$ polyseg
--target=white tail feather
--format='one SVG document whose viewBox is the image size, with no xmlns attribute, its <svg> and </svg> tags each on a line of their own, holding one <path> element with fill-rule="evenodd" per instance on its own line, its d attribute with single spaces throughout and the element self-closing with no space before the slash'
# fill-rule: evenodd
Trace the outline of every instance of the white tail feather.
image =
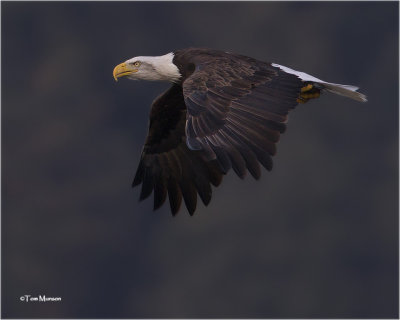
<svg viewBox="0 0 400 320">
<path fill-rule="evenodd" d="M 306 73 L 297 71 L 292 69 L 278 64 L 272 63 L 272 66 L 280 68 L 283 71 L 287 73 L 293 74 L 301 79 L 306 82 L 318 83 L 321 87 L 321 89 L 329 92 L 347 97 L 360 102 L 367 102 L 367 97 L 363 94 L 356 91 L 360 88 L 350 85 L 346 85 L 331 83 L 326 82 L 322 80 L 312 76 Z"/>
<path fill-rule="evenodd" d="M 367 102 L 367 97 L 363 94 L 356 91 L 360 88 L 354 86 L 348 85 L 335 84 L 331 83 L 323 82 L 319 84 L 321 84 L 325 90 L 329 92 L 347 97 L 357 101 L 363 102 Z"/>
</svg>

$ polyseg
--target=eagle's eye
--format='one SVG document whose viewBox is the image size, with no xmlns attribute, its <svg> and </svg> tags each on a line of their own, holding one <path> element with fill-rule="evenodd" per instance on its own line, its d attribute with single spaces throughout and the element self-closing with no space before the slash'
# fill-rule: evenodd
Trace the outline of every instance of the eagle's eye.
<svg viewBox="0 0 400 320">
<path fill-rule="evenodd" d="M 137 61 L 132 64 L 136 67 L 139 67 L 140 66 L 140 62 L 138 61 Z"/>
</svg>

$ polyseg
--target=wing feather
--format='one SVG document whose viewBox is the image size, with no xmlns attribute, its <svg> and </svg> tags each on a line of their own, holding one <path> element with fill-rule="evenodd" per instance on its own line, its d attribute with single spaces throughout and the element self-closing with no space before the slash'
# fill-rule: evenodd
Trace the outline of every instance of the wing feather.
<svg viewBox="0 0 400 320">
<path fill-rule="evenodd" d="M 136 186 L 142 184 L 140 200 L 148 198 L 154 190 L 154 210 L 160 208 L 165 202 L 168 196 L 171 211 L 174 216 L 179 211 L 183 198 L 188 211 L 192 215 L 197 207 L 197 193 L 205 205 L 209 204 L 212 194 L 211 184 L 217 187 L 221 182 L 223 174 L 217 161 L 208 159 L 206 152 L 202 150 L 196 151 L 189 149 L 185 142 L 186 107 L 183 98 L 182 89 L 179 85 L 174 85 L 154 101 L 150 114 L 149 130 L 132 186 Z M 201 123 L 196 127 L 200 130 L 209 130 L 203 128 L 207 123 L 201 119 L 197 120 Z M 193 127 L 190 132 L 194 134 Z"/>
<path fill-rule="evenodd" d="M 272 169 L 272 157 L 276 152 L 276 144 L 280 138 L 280 134 L 285 132 L 288 112 L 297 105 L 297 99 L 303 85 L 302 80 L 291 74 L 286 73 L 268 63 L 261 62 L 251 58 L 222 52 L 198 50 L 194 55 L 192 63 L 196 65 L 195 71 L 182 82 L 184 99 L 187 107 L 186 137 L 189 148 L 200 150 L 208 150 L 207 154 L 216 158 L 223 172 L 233 169 L 239 177 L 244 178 L 247 169 L 257 180 L 261 175 L 259 162 L 268 170 Z"/>
<path fill-rule="evenodd" d="M 169 178 L 167 184 L 169 201 L 172 215 L 176 215 L 177 214 L 181 206 L 182 200 L 182 194 L 177 182 L 174 178 Z"/>
</svg>

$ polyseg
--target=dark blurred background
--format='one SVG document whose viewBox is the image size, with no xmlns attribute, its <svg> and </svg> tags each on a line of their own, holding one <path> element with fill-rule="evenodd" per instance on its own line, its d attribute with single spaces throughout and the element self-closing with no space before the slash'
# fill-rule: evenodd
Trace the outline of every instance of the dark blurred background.
<svg viewBox="0 0 400 320">
<path fill-rule="evenodd" d="M 398 317 L 398 35 L 399 2 L 203 2 L 56 2 L 2 2 L 2 317 L 104 318 L 215 317 L 265 318 L 272 317 L 332 317 L 339 318 Z M 358 85 L 370 100 L 364 104 L 329 94 L 299 107 L 291 113 L 287 132 L 282 136 L 272 173 L 264 171 L 262 179 L 256 183 L 249 175 L 243 182 L 231 172 L 219 188 L 214 190 L 213 199 L 206 209 L 201 203 L 193 218 L 184 209 L 173 219 L 167 205 L 152 213 L 152 199 L 138 203 L 139 190 L 130 187 L 146 134 L 151 101 L 170 84 L 113 80 L 112 73 L 114 66 L 135 55 L 159 55 L 190 46 L 223 49 L 288 66 L 331 82 Z M 62 302 L 22 303 L 18 297 L 26 294 L 62 297 Z"/>
</svg>

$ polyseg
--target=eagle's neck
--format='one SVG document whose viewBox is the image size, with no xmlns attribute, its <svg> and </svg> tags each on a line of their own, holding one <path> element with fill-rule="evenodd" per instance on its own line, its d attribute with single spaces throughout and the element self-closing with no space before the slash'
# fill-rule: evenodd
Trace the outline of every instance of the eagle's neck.
<svg viewBox="0 0 400 320">
<path fill-rule="evenodd" d="M 172 52 L 162 56 L 154 57 L 153 64 L 155 71 L 159 74 L 162 79 L 159 80 L 164 80 L 172 82 L 176 82 L 180 79 L 181 75 L 178 68 L 177 67 L 173 62 L 174 55 Z"/>
</svg>

